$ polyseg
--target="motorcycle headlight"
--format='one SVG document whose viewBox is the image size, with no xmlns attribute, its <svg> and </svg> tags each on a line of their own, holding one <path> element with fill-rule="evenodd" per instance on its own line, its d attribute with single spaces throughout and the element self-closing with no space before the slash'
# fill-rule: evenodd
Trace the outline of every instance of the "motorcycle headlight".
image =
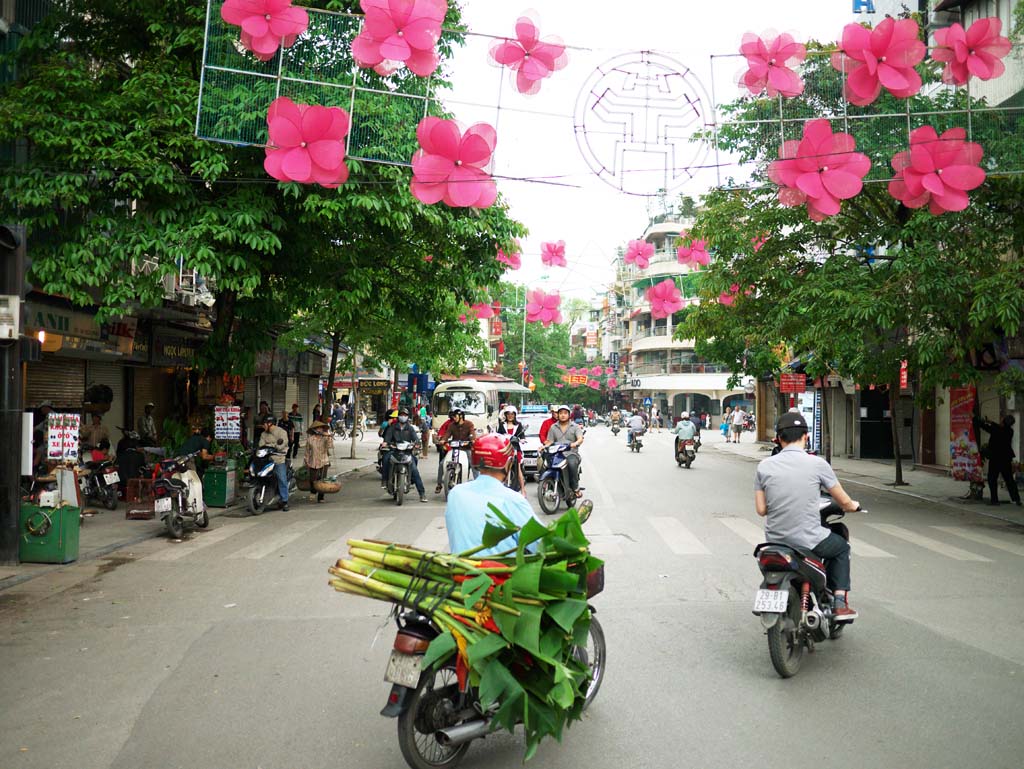
<svg viewBox="0 0 1024 769">
<path fill-rule="evenodd" d="M 258 473 L 259 477 L 266 477 L 270 475 L 273 471 L 274 464 L 270 463 L 265 467 Z"/>
</svg>

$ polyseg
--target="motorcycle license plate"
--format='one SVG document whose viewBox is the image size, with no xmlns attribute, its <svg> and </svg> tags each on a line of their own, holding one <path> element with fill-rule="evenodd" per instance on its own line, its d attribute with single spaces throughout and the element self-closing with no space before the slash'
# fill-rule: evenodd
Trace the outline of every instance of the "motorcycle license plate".
<svg viewBox="0 0 1024 769">
<path fill-rule="evenodd" d="M 120 482 L 119 474 L 116 472 L 109 472 L 104 475 L 104 478 L 107 484 L 109 485 Z"/>
<path fill-rule="evenodd" d="M 754 604 L 754 611 L 758 612 L 779 613 L 783 613 L 787 610 L 789 593 L 788 591 L 759 589 L 756 594 Z"/>
<path fill-rule="evenodd" d="M 415 689 L 419 681 L 423 656 L 415 654 L 408 654 L 394 650 L 392 650 L 383 679 L 387 682 Z"/>
<path fill-rule="evenodd" d="M 156 513 L 165 512 L 169 512 L 172 508 L 172 501 L 170 497 L 165 497 L 161 498 L 157 498 L 154 503 L 154 509 Z"/>
</svg>

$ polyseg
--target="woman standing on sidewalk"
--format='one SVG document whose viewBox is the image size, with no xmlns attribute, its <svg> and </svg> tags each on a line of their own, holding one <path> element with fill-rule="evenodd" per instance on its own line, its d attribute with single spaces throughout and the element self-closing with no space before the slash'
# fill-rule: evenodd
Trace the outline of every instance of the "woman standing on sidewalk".
<svg viewBox="0 0 1024 769">
<path fill-rule="evenodd" d="M 314 484 L 326 478 L 331 458 L 333 454 L 333 436 L 330 431 L 328 425 L 320 421 L 314 421 L 308 431 L 308 439 L 306 444 L 304 457 L 305 465 L 309 470 L 310 490 L 315 491 Z M 318 503 L 324 501 L 324 494 L 316 491 L 315 496 Z M 310 502 L 314 495 L 310 494 Z"/>
</svg>

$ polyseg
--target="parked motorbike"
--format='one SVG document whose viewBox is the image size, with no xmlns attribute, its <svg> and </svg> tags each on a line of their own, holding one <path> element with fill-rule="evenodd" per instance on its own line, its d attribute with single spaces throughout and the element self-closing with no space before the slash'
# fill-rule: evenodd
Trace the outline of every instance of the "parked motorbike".
<svg viewBox="0 0 1024 769">
<path fill-rule="evenodd" d="M 337 419 L 332 420 L 332 430 L 335 437 L 340 440 L 350 440 L 354 431 L 356 440 L 361 442 L 364 438 L 364 434 L 362 429 L 358 427 L 352 428 L 351 425 L 346 424 L 345 420 Z"/>
<path fill-rule="evenodd" d="M 696 456 L 696 448 L 697 444 L 695 439 L 690 438 L 688 439 L 678 439 L 676 442 L 676 460 L 679 467 L 684 466 L 689 469 Z"/>
<path fill-rule="evenodd" d="M 280 497 L 277 477 L 274 471 L 274 455 L 287 455 L 288 452 L 265 446 L 256 449 L 251 456 L 249 467 L 249 473 L 252 483 L 248 499 L 248 508 L 251 514 L 258 516 L 280 501 Z M 297 490 L 297 482 L 290 461 L 286 458 L 286 470 L 289 492 Z"/>
<path fill-rule="evenodd" d="M 204 500 L 202 483 L 194 468 L 194 458 L 199 452 L 184 455 L 158 461 L 154 466 L 153 477 L 154 510 L 160 517 L 172 538 L 179 539 L 183 536 L 186 522 L 204 529 L 210 524 Z"/>
<path fill-rule="evenodd" d="M 491 717 L 499 704 L 485 711 L 480 703 L 477 691 L 467 681 L 464 690 L 458 684 L 455 655 L 427 671 L 421 670 L 423 656 L 431 641 L 442 631 L 426 617 L 413 610 L 396 611 L 397 632 L 384 677 L 393 686 L 380 715 L 397 719 L 398 741 L 403 757 L 412 769 L 453 768 L 462 760 L 473 740 L 484 738 L 488 734 Z M 592 704 L 602 683 L 606 664 L 606 648 L 603 630 L 595 615 L 597 610 L 588 602 L 591 617 L 587 645 L 576 647 L 578 658 L 591 669 L 591 678 L 586 693 L 584 709 Z M 603 590 L 603 567 L 588 578 L 588 599 Z M 584 521 L 583 511 L 588 503 L 582 503 L 579 508 Z"/>
<path fill-rule="evenodd" d="M 471 442 L 465 441 L 448 441 L 449 452 L 446 459 L 443 486 L 444 498 L 447 499 L 450 490 L 459 484 L 471 478 L 470 457 Z"/>
<path fill-rule="evenodd" d="M 851 620 L 838 620 L 833 616 L 831 591 L 827 588 L 825 563 L 810 551 L 778 543 L 767 542 L 758 545 L 753 552 L 764 578 L 755 596 L 753 613 L 760 617 L 767 634 L 770 658 L 777 673 L 784 678 L 792 677 L 799 671 L 805 650 L 813 653 L 816 643 L 827 639 L 838 640 Z M 820 508 L 822 524 L 849 541 L 849 529 L 840 521 L 846 513 L 829 497 L 823 495 Z"/>
<path fill-rule="evenodd" d="M 543 512 L 549 515 L 555 514 L 563 502 L 568 509 L 576 505 L 576 497 L 570 486 L 568 472 L 568 455 L 570 448 L 569 443 L 558 443 L 544 448 L 545 462 L 544 470 L 540 475 L 538 482 L 538 501 Z M 582 465 L 580 471 L 582 476 Z"/>
<path fill-rule="evenodd" d="M 388 475 L 386 479 L 386 486 L 388 493 L 392 495 L 397 505 L 402 506 L 405 495 L 410 491 L 412 465 L 414 452 L 414 444 L 407 442 L 398 442 L 391 448 Z"/>
<path fill-rule="evenodd" d="M 628 446 L 630 450 L 639 453 L 643 446 L 642 437 L 645 433 L 647 429 L 634 430 L 630 429 L 628 435 L 629 439 Z"/>
<path fill-rule="evenodd" d="M 87 501 L 95 501 L 100 503 L 108 510 L 116 509 L 118 502 L 118 486 L 120 479 L 118 469 L 112 460 L 108 458 L 97 461 L 86 461 L 82 463 L 83 470 L 79 472 L 78 480 L 83 499 Z M 90 447 L 82 446 L 83 456 Z"/>
</svg>

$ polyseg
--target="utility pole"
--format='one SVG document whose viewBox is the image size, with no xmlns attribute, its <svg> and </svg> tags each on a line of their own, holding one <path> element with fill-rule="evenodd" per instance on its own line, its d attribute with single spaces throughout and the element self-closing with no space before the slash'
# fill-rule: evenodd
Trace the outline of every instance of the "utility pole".
<svg viewBox="0 0 1024 769">
<path fill-rule="evenodd" d="M 22 415 L 21 338 L 23 314 L 22 307 L 27 289 L 24 278 L 27 267 L 23 228 L 15 225 L 0 225 L 0 378 L 0 444 L 3 448 L 0 452 L 0 563 L 18 563 L 18 532 L 21 496 L 20 485 L 22 446 Z"/>
</svg>

